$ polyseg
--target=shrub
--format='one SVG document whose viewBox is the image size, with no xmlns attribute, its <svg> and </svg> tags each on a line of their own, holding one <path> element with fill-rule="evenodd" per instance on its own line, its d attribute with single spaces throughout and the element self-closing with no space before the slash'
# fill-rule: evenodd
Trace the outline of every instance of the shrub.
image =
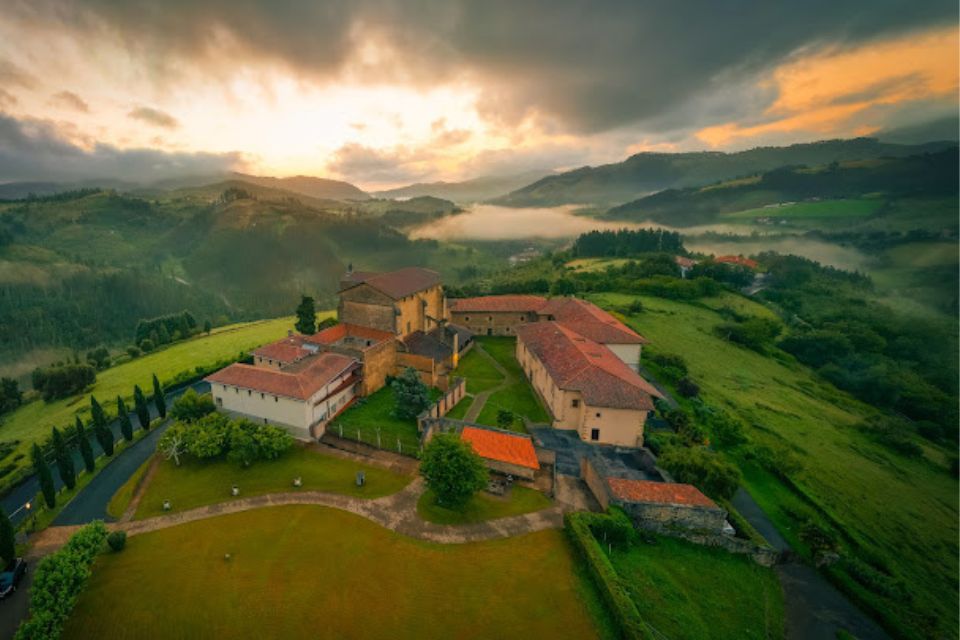
<svg viewBox="0 0 960 640">
<path fill-rule="evenodd" d="M 126 353 L 132 358 L 136 358 L 143 354 L 142 353 L 141 349 L 134 345 L 131 345 L 126 348 Z"/>
<path fill-rule="evenodd" d="M 878 443 L 906 457 L 917 458 L 922 456 L 924 450 L 910 437 L 911 429 L 909 423 L 901 419 L 884 416 L 875 416 L 859 424 L 857 427 Z"/>
<path fill-rule="evenodd" d="M 507 429 L 514 423 L 515 417 L 512 411 L 501 409 L 499 409 L 497 413 L 497 424 L 499 428 Z"/>
<path fill-rule="evenodd" d="M 30 595 L 30 617 L 19 626 L 15 640 L 55 640 L 59 638 L 63 627 L 90 575 L 92 563 L 102 547 L 107 531 L 102 521 L 94 521 L 74 534 L 61 549 L 41 560 L 36 569 Z"/>
<path fill-rule="evenodd" d="M 677 390 L 680 395 L 686 398 L 690 398 L 698 396 L 700 392 L 700 389 L 698 385 L 688 378 L 684 377 L 679 380 L 677 384 Z"/>
<path fill-rule="evenodd" d="M 488 472 L 482 460 L 469 444 L 463 441 L 455 434 L 446 433 L 434 436 L 424 450 L 420 470 L 428 486 L 437 495 L 437 502 L 447 508 L 461 508 L 478 491 L 484 488 L 488 481 Z"/>
<path fill-rule="evenodd" d="M 148 353 L 154 350 L 155 346 L 154 341 L 148 338 L 143 340 L 139 343 L 139 347 L 142 352 Z"/>
<path fill-rule="evenodd" d="M 198 459 L 209 459 L 218 457 L 227 451 L 228 443 L 228 434 L 231 428 L 229 419 L 224 415 L 217 413 L 211 413 L 190 424 L 180 425 L 183 437 L 183 444 L 186 452 Z"/>
<path fill-rule="evenodd" d="M 172 406 L 170 414 L 175 419 L 182 422 L 193 422 L 215 411 L 215 406 L 211 394 L 198 394 L 193 388 L 189 388 L 185 393 L 175 400 Z"/>
<path fill-rule="evenodd" d="M 650 358 L 655 364 L 659 366 L 664 374 L 672 380 L 676 381 L 686 377 L 688 373 L 688 369 L 685 361 L 680 355 L 663 353 L 665 354 L 653 354 Z"/>
<path fill-rule="evenodd" d="M 66 364 L 43 369 L 39 368 L 32 373 L 32 382 L 33 388 L 40 392 L 45 402 L 77 394 L 96 381 L 96 373 L 94 367 L 86 364 Z"/>
<path fill-rule="evenodd" d="M 722 500 L 731 498 L 740 484 L 740 474 L 738 469 L 718 455 L 700 447 L 689 448 L 675 447 L 666 450 L 660 457 L 658 461 L 678 482 L 692 484 L 709 496 Z"/>
<path fill-rule="evenodd" d="M 754 445 L 748 451 L 748 458 L 754 459 L 766 470 L 780 478 L 785 479 L 801 470 L 802 465 L 793 452 L 781 446 L 774 446 Z"/>
<path fill-rule="evenodd" d="M 126 531 L 113 531 L 107 537 L 107 543 L 113 551 L 118 552 L 124 550 L 127 536 Z"/>
<path fill-rule="evenodd" d="M 731 342 L 738 344 L 755 351 L 763 352 L 769 343 L 779 335 L 782 329 L 781 324 L 774 319 L 754 317 L 741 322 L 725 323 L 718 325 L 715 329 L 716 334 L 720 337 Z"/>
</svg>

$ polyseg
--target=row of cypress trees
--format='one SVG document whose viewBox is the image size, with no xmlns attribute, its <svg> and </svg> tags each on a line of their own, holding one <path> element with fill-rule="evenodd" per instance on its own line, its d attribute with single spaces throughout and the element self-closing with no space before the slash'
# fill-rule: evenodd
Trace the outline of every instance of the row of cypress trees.
<svg viewBox="0 0 960 640">
<path fill-rule="evenodd" d="M 87 473 L 92 473 L 95 469 L 96 459 L 88 436 L 88 432 L 80 417 L 76 415 L 73 430 L 73 443 L 68 443 L 62 432 L 56 426 L 52 430 L 51 445 L 58 474 L 66 487 L 72 490 L 76 485 L 76 471 L 71 451 L 73 444 L 78 447 Z M 90 397 L 93 436 L 107 457 L 114 455 L 114 436 L 105 412 L 95 396 Z M 44 501 L 50 509 L 56 506 L 56 494 L 52 472 L 39 444 L 34 443 L 31 454 L 34 469 L 37 475 Z M 140 427 L 145 430 L 150 429 L 150 416 L 147 398 L 138 384 L 134 386 L 135 411 Z M 130 443 L 134 437 L 134 429 L 124 400 L 117 396 L 117 413 L 122 437 Z M 163 390 L 157 377 L 153 374 L 153 401 L 160 418 L 166 418 L 166 404 Z"/>
</svg>

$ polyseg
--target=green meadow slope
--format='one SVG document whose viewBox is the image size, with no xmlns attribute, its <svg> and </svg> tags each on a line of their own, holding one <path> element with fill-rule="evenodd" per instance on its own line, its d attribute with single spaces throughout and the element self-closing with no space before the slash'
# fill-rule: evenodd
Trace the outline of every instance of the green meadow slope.
<svg viewBox="0 0 960 640">
<path fill-rule="evenodd" d="M 742 348 L 716 337 L 712 329 L 725 320 L 715 309 L 725 306 L 750 315 L 769 316 L 770 310 L 738 295 L 726 294 L 697 305 L 643 296 L 644 311 L 626 320 L 652 342 L 645 353 L 674 353 L 684 357 L 706 403 L 726 408 L 743 420 L 751 443 L 789 451 L 798 464 L 785 483 L 761 468 L 750 458 L 748 446 L 732 452 L 744 472 L 745 485 L 795 548 L 809 554 L 799 533 L 806 522 L 812 521 L 840 537 L 844 552 L 885 577 L 878 578 L 863 568 L 857 580 L 841 563 L 831 570 L 835 578 L 902 637 L 957 637 L 957 547 L 958 525 L 957 480 L 950 470 L 947 450 L 925 445 L 923 459 L 904 458 L 874 443 L 854 426 L 876 411 L 839 391 L 785 354 L 775 358 Z M 601 306 L 623 308 L 635 297 L 618 294 L 598 294 L 592 297 Z"/>
</svg>

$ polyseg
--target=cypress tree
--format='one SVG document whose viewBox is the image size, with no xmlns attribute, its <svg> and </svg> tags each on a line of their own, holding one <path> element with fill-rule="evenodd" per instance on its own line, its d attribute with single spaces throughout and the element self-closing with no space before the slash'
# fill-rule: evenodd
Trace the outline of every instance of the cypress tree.
<svg viewBox="0 0 960 640">
<path fill-rule="evenodd" d="M 0 507 L 0 556 L 5 564 L 11 561 L 16 557 L 15 538 L 15 533 L 11 521 L 4 510 Z"/>
<path fill-rule="evenodd" d="M 313 297 L 304 295 L 296 310 L 297 321 L 294 328 L 301 334 L 310 335 L 316 333 L 316 314 Z"/>
<path fill-rule="evenodd" d="M 160 418 L 166 418 L 166 408 L 164 392 L 155 373 L 153 376 L 153 382 L 154 402 Z"/>
<path fill-rule="evenodd" d="M 52 428 L 52 442 L 54 453 L 59 475 L 64 485 L 69 489 L 73 489 L 76 484 L 76 471 L 74 465 L 72 456 L 60 431 L 55 427 Z"/>
<path fill-rule="evenodd" d="M 91 413 L 94 426 L 98 427 L 102 425 L 106 425 L 107 421 L 106 416 L 101 406 L 95 397 L 91 395 Z"/>
<path fill-rule="evenodd" d="M 146 430 L 150 428 L 150 417 L 146 399 L 142 391 L 138 385 L 135 385 L 134 389 L 135 411 L 137 415 L 140 426 Z"/>
<path fill-rule="evenodd" d="M 52 475 L 49 467 L 38 444 L 34 443 L 31 451 L 31 455 L 34 468 L 38 476 L 40 486 L 45 502 L 50 509 L 54 508 L 56 504 L 56 494 Z"/>
<path fill-rule="evenodd" d="M 79 416 L 75 417 L 75 431 L 77 440 L 81 455 L 84 461 L 85 468 L 88 473 L 92 473 L 95 469 L 95 458 L 92 447 L 90 443 L 88 435 Z"/>
<path fill-rule="evenodd" d="M 121 432 L 125 440 L 129 442 L 133 441 L 133 427 L 129 415 L 129 413 L 122 398 L 118 395 L 117 400 L 118 419 L 119 419 Z"/>
<path fill-rule="evenodd" d="M 107 456 L 112 456 L 114 453 L 114 436 L 112 431 L 108 425 L 104 424 L 105 425 L 95 425 L 95 436 L 102 449 Z"/>
</svg>

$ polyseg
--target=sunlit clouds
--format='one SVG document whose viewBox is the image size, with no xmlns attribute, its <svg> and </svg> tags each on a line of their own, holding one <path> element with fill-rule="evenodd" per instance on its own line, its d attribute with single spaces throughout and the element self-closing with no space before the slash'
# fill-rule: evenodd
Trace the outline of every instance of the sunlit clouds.
<svg viewBox="0 0 960 640">
<path fill-rule="evenodd" d="M 162 6 L 139 0 L 119 3 L 61 0 L 12 1 L 0 16 L 0 112 L 5 118 L 0 151 L 24 156 L 35 151 L 44 158 L 23 163 L 50 172 L 35 178 L 97 177 L 98 165 L 83 166 L 84 153 L 117 157 L 136 150 L 171 156 L 166 168 L 204 166 L 216 171 L 239 170 L 271 175 L 307 174 L 347 179 L 371 190 L 414 181 L 450 180 L 618 161 L 633 153 L 723 149 L 872 134 L 956 113 L 958 33 L 949 3 L 934 3 L 912 11 L 869 11 L 841 0 L 807 10 L 809 24 L 796 22 L 795 9 L 745 12 L 726 26 L 727 10 L 707 1 L 697 11 L 626 4 L 604 7 L 564 0 L 538 6 L 453 0 L 412 11 L 407 4 L 390 0 L 277 4 L 257 0 L 236 4 L 221 0 L 174 0 Z M 57 147 L 77 159 L 61 167 L 50 150 Z"/>
</svg>

